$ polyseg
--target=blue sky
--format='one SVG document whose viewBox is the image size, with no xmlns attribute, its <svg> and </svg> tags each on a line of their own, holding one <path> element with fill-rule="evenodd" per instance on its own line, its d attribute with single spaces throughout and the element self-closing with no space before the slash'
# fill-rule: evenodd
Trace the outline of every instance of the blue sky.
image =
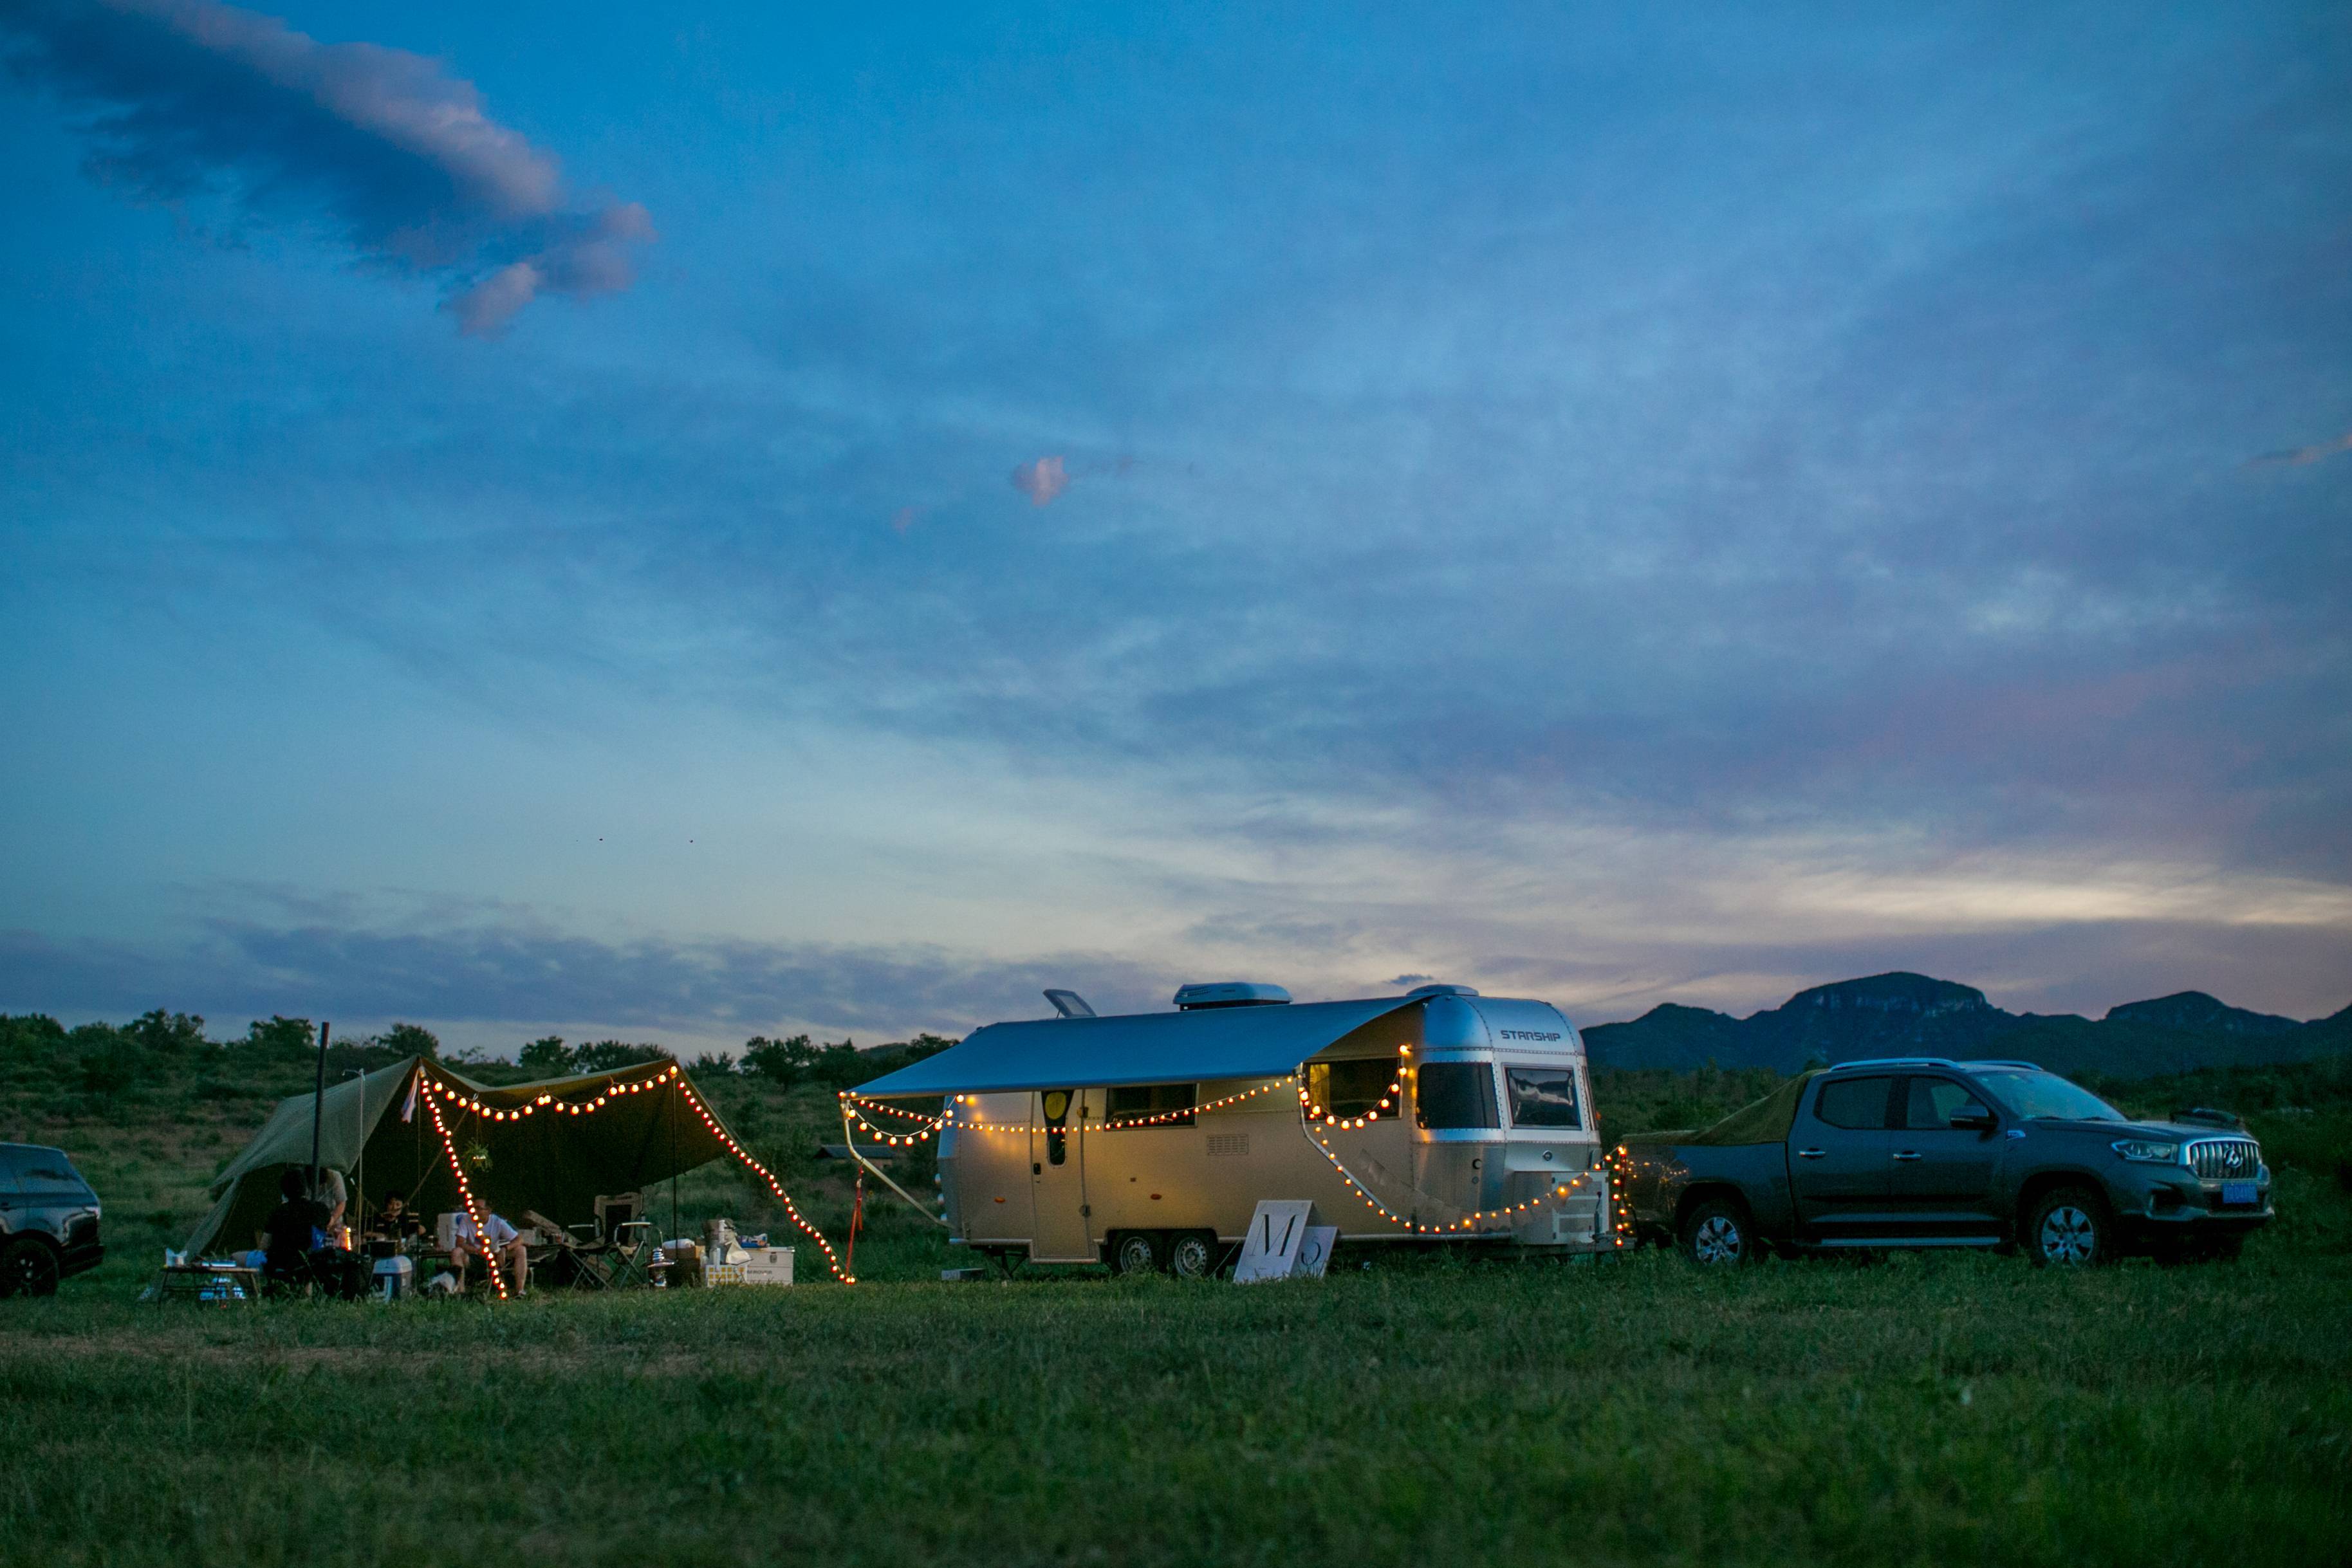
<svg viewBox="0 0 2352 1568">
<path fill-rule="evenodd" d="M 1 721 L 0 1009 L 114 1017 L 148 1007 L 431 1023 L 452 1040 L 505 1049 L 544 1030 L 709 1044 L 797 1028 L 873 1040 L 1035 1013 L 1045 983 L 1143 1008 L 1188 978 L 1270 978 L 1305 997 L 1362 994 L 1417 974 L 1552 998 L 1591 1023 L 1673 999 L 1748 1011 L 1816 981 L 1902 967 L 1977 983 L 2011 1008 L 2088 1009 L 2186 987 L 2305 1017 L 2352 1001 L 2352 24 L 2340 6 L 1836 7 L 939 7 L 876 18 L 677 7 L 225 6 L 196 0 L 0 0 L 0 143 L 20 216 L 0 255 Z"/>
</svg>

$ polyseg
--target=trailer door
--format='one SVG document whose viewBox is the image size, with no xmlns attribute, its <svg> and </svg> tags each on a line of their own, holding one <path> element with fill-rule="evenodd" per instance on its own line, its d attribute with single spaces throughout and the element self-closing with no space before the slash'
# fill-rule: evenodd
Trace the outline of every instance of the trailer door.
<svg viewBox="0 0 2352 1568">
<path fill-rule="evenodd" d="M 1085 1107 L 1081 1091 L 1050 1089 L 1037 1094 L 1030 1135 L 1033 1212 L 1031 1258 L 1040 1261 L 1097 1261 L 1089 1229 L 1084 1179 Z"/>
</svg>

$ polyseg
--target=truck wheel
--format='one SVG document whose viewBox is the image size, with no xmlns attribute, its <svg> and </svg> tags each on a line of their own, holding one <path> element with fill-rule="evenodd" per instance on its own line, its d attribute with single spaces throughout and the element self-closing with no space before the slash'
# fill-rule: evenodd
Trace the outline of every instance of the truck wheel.
<svg viewBox="0 0 2352 1568">
<path fill-rule="evenodd" d="M 1185 1232 L 1176 1236 L 1168 1247 L 1167 1266 L 1171 1273 L 1181 1279 L 1202 1280 L 1213 1277 L 1218 1262 L 1217 1250 L 1213 1238 L 1198 1232 Z"/>
<path fill-rule="evenodd" d="M 2095 1194 L 2082 1186 L 2064 1186 L 2043 1195 L 2030 1209 L 2021 1239 L 2030 1260 L 2037 1267 L 2087 1267 L 2111 1259 L 2110 1222 L 2105 1207 Z"/>
<path fill-rule="evenodd" d="M 1717 1198 L 1696 1205 L 1685 1218 L 1679 1240 L 1686 1257 L 1701 1265 L 1730 1267 L 1755 1261 L 1759 1253 L 1748 1217 L 1738 1206 Z"/>
<path fill-rule="evenodd" d="M 1133 1231 L 1123 1234 L 1114 1245 L 1112 1261 L 1115 1271 L 1123 1276 L 1157 1272 L 1161 1266 L 1158 1237 L 1150 1232 Z"/>
<path fill-rule="evenodd" d="M 19 1238 L 0 1250 L 0 1297 L 17 1295 L 47 1296 L 57 1293 L 60 1278 L 58 1260 L 47 1245 L 30 1238 Z"/>
</svg>

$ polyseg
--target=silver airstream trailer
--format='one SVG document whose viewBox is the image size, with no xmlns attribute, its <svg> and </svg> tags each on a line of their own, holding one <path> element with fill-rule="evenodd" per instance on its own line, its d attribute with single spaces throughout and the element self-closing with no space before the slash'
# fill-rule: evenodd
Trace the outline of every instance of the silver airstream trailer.
<svg viewBox="0 0 2352 1568">
<path fill-rule="evenodd" d="M 1425 986 L 1398 997 L 1294 1005 L 1278 986 L 1186 986 L 1171 1012 L 1097 1018 L 1070 993 L 1047 993 L 1065 1017 L 985 1026 L 956 1047 L 860 1087 L 849 1103 L 903 1107 L 916 1095 L 945 1112 L 937 1134 L 942 1218 L 953 1242 L 994 1258 L 1208 1275 L 1242 1239 L 1259 1200 L 1308 1199 L 1348 1242 L 1506 1242 L 1553 1250 L 1598 1250 L 1611 1245 L 1609 1210 L 1582 1043 L 1564 1016 L 1548 1002 L 1481 997 L 1467 987 Z"/>
</svg>

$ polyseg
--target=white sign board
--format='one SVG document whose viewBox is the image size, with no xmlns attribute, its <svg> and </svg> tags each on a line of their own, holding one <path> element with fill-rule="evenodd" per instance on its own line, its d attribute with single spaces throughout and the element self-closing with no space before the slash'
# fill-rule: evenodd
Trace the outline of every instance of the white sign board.
<svg viewBox="0 0 2352 1568">
<path fill-rule="evenodd" d="M 1262 1200 L 1256 1205 L 1234 1275 L 1235 1284 L 1289 1278 L 1297 1269 L 1311 1232 L 1320 1228 L 1313 1202 L 1306 1200 Z M 1328 1262 L 1328 1241 L 1321 1249 L 1323 1260 Z M 1310 1271 L 1319 1274 L 1322 1267 L 1318 1263 Z"/>
<path fill-rule="evenodd" d="M 1323 1278 L 1339 1234 L 1339 1227 L 1312 1225 L 1307 1229 L 1292 1270 L 1293 1278 Z"/>
</svg>

